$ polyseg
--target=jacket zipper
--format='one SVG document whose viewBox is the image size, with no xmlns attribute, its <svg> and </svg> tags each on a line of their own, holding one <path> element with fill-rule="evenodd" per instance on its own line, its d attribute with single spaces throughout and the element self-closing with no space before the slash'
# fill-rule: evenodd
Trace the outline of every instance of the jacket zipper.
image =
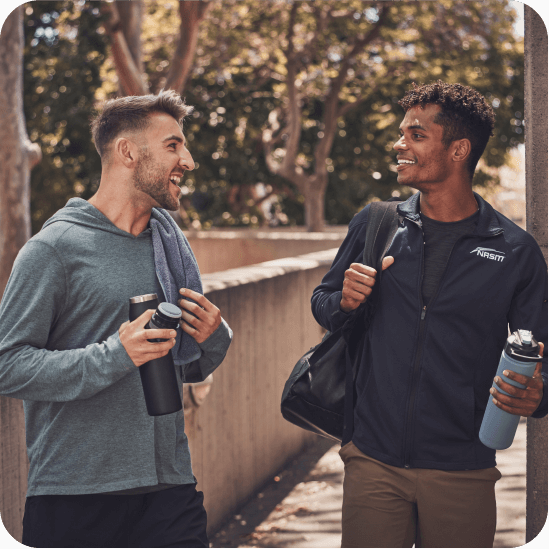
<svg viewBox="0 0 549 549">
<path fill-rule="evenodd" d="M 425 323 L 425 319 L 427 311 L 427 306 L 423 304 L 422 287 L 424 272 L 424 248 L 425 242 L 423 242 L 421 262 L 420 301 L 421 305 L 420 322 L 418 337 L 418 343 L 413 366 L 411 388 L 407 409 L 405 433 L 405 443 L 404 468 L 410 468 L 410 457 L 412 449 L 413 425 L 413 414 L 419 377 L 419 373 L 424 341 Z M 463 235 L 456 240 L 448 256 L 442 275 L 432 296 L 430 302 L 432 303 L 438 295 L 439 289 L 443 280 L 454 249 L 458 242 L 465 238 L 472 237 L 476 235 Z M 421 222 L 415 222 L 423 231 Z M 491 236 L 498 236 L 499 232 Z"/>
<path fill-rule="evenodd" d="M 410 468 L 410 457 L 412 441 L 412 420 L 419 375 L 419 366 L 423 348 L 423 339 L 425 322 L 424 322 L 427 310 L 427 306 L 423 304 L 422 287 L 424 272 L 424 248 L 425 244 L 422 225 L 421 221 L 415 222 L 422 231 L 423 246 L 421 252 L 421 266 L 419 290 L 419 295 L 421 306 L 420 321 L 417 346 L 413 365 L 410 394 L 409 396 L 406 416 L 405 437 L 405 441 L 404 468 Z"/>
</svg>

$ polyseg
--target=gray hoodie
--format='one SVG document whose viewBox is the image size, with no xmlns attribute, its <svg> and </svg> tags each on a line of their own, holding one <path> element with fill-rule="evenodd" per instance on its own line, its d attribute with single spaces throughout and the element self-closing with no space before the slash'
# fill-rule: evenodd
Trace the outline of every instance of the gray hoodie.
<svg viewBox="0 0 549 549">
<path fill-rule="evenodd" d="M 152 417 L 147 414 L 139 373 L 119 340 L 118 329 L 128 318 L 130 297 L 156 292 L 162 301 L 164 297 L 155 270 L 150 228 L 135 237 L 120 229 L 87 201 L 73 198 L 45 224 L 42 230 L 27 242 L 18 255 L 0 305 L 0 394 L 24 400 L 27 448 L 30 464 L 27 495 L 102 493 L 160 484 L 185 484 L 194 482 L 182 411 L 164 416 Z M 223 361 L 233 334 L 223 320 L 218 329 L 201 345 L 202 357 L 192 365 L 199 368 L 203 379 Z M 184 366 L 176 368 L 180 388 L 185 375 Z"/>
</svg>

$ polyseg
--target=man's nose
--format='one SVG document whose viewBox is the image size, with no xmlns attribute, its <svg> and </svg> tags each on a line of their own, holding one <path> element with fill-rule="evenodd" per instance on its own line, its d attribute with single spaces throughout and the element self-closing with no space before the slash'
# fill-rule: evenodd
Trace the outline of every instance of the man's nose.
<svg viewBox="0 0 549 549">
<path fill-rule="evenodd" d="M 404 136 L 401 136 L 397 142 L 393 145 L 393 149 L 398 151 L 399 150 L 404 150 L 407 148 Z"/>
<path fill-rule="evenodd" d="M 189 171 L 190 171 L 194 170 L 195 166 L 192 156 L 189 151 L 185 151 L 182 155 L 179 162 L 181 166 L 182 167 Z"/>
</svg>

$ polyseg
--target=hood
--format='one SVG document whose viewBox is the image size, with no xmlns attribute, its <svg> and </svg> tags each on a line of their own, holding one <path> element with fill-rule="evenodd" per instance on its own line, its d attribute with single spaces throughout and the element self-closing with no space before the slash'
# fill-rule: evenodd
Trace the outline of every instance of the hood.
<svg viewBox="0 0 549 549">
<path fill-rule="evenodd" d="M 135 238 L 131 234 L 118 228 L 103 214 L 86 200 L 79 198 L 71 198 L 63 208 L 59 210 L 49 219 L 44 224 L 42 229 L 56 222 L 63 221 L 104 231 L 128 237 Z"/>
</svg>

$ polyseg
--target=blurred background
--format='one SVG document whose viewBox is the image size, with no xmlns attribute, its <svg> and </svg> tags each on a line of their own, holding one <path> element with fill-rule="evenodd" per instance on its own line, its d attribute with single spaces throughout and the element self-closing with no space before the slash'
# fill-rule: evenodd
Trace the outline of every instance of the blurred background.
<svg viewBox="0 0 549 549">
<path fill-rule="evenodd" d="M 181 3 L 176 0 L 132 2 L 76 2 L 32 2 L 25 5 L 24 108 L 29 137 L 43 149 L 43 161 L 33 170 L 31 180 L 31 205 L 33 233 L 72 196 L 90 197 L 97 189 L 101 166 L 89 133 L 89 118 L 102 100 L 126 94 L 151 93 L 170 87 L 180 92 L 196 109 L 184 128 L 198 169 L 186 176 L 180 218 L 184 228 L 247 227 L 306 225 L 309 230 L 321 230 L 323 224 L 345 224 L 369 201 L 400 194 L 405 199 L 412 191 L 397 185 L 393 147 L 404 112 L 397 103 L 412 82 L 429 82 L 439 79 L 471 85 L 483 93 L 496 111 L 496 129 L 475 177 L 476 190 L 489 195 L 500 181 L 499 167 L 512 164 L 512 153 L 523 141 L 523 48 L 522 3 L 497 0 L 478 2 L 366 2 L 360 1 L 302 2 L 235 0 Z"/>
</svg>

